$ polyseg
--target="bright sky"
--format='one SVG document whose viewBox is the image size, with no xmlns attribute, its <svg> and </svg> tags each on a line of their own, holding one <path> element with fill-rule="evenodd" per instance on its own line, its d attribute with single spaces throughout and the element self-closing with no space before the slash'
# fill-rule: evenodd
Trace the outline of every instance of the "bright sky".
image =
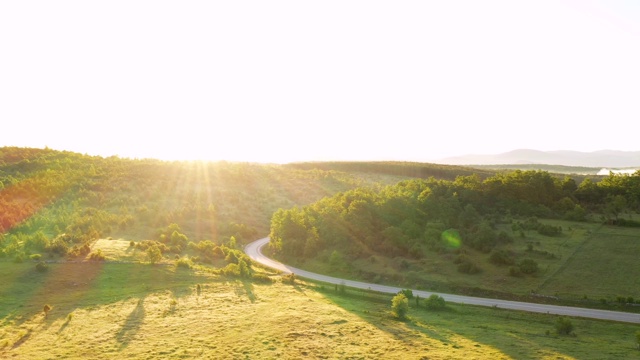
<svg viewBox="0 0 640 360">
<path fill-rule="evenodd" d="M 107 156 L 270 162 L 317 160 L 394 160 L 427 161 L 455 155 L 498 153 L 520 148 L 544 150 L 639 150 L 638 135 L 640 120 L 640 0 L 435 1 L 135 1 L 14 1 L 0 1 L 0 146 L 44 147 Z"/>
</svg>

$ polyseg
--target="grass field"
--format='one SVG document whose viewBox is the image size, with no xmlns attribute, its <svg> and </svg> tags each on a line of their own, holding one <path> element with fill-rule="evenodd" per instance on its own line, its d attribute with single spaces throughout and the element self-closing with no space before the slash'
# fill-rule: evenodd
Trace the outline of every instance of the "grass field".
<svg viewBox="0 0 640 360">
<path fill-rule="evenodd" d="M 498 225 L 498 230 L 503 230 L 512 235 L 514 243 L 499 245 L 497 249 L 505 250 L 513 254 L 517 260 L 527 258 L 537 261 L 540 270 L 537 274 L 518 277 L 509 276 L 509 266 L 498 266 L 489 262 L 489 255 L 469 248 L 465 249 L 466 255 L 483 270 L 479 273 L 471 275 L 459 272 L 454 260 L 458 255 L 453 251 L 442 253 L 427 251 L 422 259 L 416 260 L 378 256 L 353 261 L 343 267 L 332 265 L 323 259 L 293 264 L 311 271 L 356 279 L 361 279 L 394 285 L 448 292 L 465 288 L 483 289 L 491 291 L 524 295 L 528 294 L 532 291 L 554 296 L 558 289 L 542 286 L 563 275 L 561 270 L 569 264 L 583 261 L 572 258 L 578 253 L 588 251 L 589 247 L 583 248 L 585 244 L 592 244 L 599 237 L 608 235 L 600 233 L 602 227 L 599 223 L 574 222 L 544 219 L 539 221 L 545 224 L 563 227 L 563 235 L 555 237 L 543 236 L 534 231 L 527 231 L 522 238 L 518 233 L 512 233 L 511 225 L 506 224 Z M 573 288 L 560 293 L 565 294 L 572 294 L 581 298 L 586 294 L 592 294 L 589 290 L 592 286 L 591 280 L 584 278 L 572 278 L 570 282 Z M 636 262 L 629 257 L 618 261 L 631 267 Z M 640 230 L 631 230 L 639 235 Z"/>
<path fill-rule="evenodd" d="M 638 266 L 638 254 L 640 254 L 640 229 L 605 226 L 599 229 L 574 255 L 557 274 L 545 284 L 542 291 L 558 293 L 563 296 L 572 296 L 584 294 L 595 299 L 612 299 L 618 296 L 640 298 L 640 266 Z"/>
<path fill-rule="evenodd" d="M 292 286 L 277 281 L 270 285 L 253 284 L 190 270 L 177 270 L 172 266 L 109 263 L 51 264 L 48 273 L 37 273 L 32 263 L 17 264 L 1 262 L 0 271 L 0 358 L 32 359 L 128 358 L 143 359 L 167 358 L 266 359 L 320 358 L 451 359 L 617 359 L 638 356 L 633 337 L 638 326 L 573 318 L 575 336 L 557 336 L 553 329 L 555 316 L 512 312 L 503 310 L 452 305 L 443 313 L 411 308 L 409 322 L 396 321 L 389 312 L 390 297 L 385 295 L 366 295 L 348 290 L 346 295 L 301 282 Z M 52 305 L 52 310 L 45 316 L 43 310 L 44 304 Z"/>
</svg>

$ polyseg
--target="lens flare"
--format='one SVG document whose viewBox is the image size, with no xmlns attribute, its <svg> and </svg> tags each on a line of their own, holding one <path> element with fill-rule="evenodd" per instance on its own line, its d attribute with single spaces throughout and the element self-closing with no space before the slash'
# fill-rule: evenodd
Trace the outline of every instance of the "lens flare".
<svg viewBox="0 0 640 360">
<path fill-rule="evenodd" d="M 453 229 L 448 229 L 450 230 L 446 230 L 442 233 L 441 237 L 445 245 L 449 248 L 456 249 L 460 247 L 461 245 L 461 238 L 457 230 Z"/>
</svg>

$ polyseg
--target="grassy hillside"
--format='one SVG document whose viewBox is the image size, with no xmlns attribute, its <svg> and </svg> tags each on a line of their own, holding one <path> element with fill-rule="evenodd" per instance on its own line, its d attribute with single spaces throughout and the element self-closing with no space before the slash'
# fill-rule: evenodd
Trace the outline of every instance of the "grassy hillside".
<svg viewBox="0 0 640 360">
<path fill-rule="evenodd" d="M 571 359 L 600 359 L 631 358 L 637 355 L 633 334 L 638 326 L 598 321 L 573 319 L 574 335 L 557 335 L 554 329 L 556 316 L 523 313 L 449 304 L 448 310 L 435 312 L 412 306 L 407 322 L 397 321 L 389 312 L 390 297 L 348 291 L 343 294 L 333 290 L 299 282 L 293 286 L 279 282 L 269 285 L 252 283 L 197 271 L 181 270 L 171 266 L 152 266 L 141 264 L 54 264 L 46 275 L 34 272 L 31 264 L 0 263 L 0 292 L 3 302 L 0 327 L 0 358 L 27 358 L 106 359 L 121 357 L 140 359 L 159 358 L 291 359 L 304 357 L 314 359 L 335 358 L 524 359 L 556 358 Z M 47 303 L 53 307 L 45 317 L 42 309 Z"/>
<path fill-rule="evenodd" d="M 391 296 L 336 289 L 300 282 L 288 285 L 278 275 L 256 267 L 240 253 L 239 244 L 267 234 L 272 213 L 314 203 L 339 193 L 344 197 L 390 191 L 384 187 L 411 178 L 435 177 L 431 182 L 470 174 L 470 169 L 409 163 L 326 163 L 275 165 L 235 163 L 169 162 L 96 157 L 44 149 L 0 148 L 0 358 L 76 359 L 95 358 L 222 358 L 226 359 L 335 358 L 525 359 L 552 358 L 580 359 L 629 358 L 635 355 L 634 325 L 574 319 L 575 335 L 557 335 L 554 328 L 557 317 L 451 304 L 446 311 L 431 312 L 412 304 L 407 322 L 398 321 L 389 313 Z M 611 238 L 624 254 L 618 258 L 631 261 L 635 232 L 593 223 L 569 223 L 563 220 L 543 220 L 564 229 L 562 236 L 548 237 L 527 229 L 523 237 L 506 222 L 497 222 L 495 231 L 512 232 L 513 242 L 497 245 L 513 251 L 516 257 L 535 257 L 542 270 L 537 276 L 505 277 L 508 267 L 493 267 L 471 277 L 458 273 L 452 262 L 456 249 L 450 249 L 441 253 L 425 251 L 425 258 L 371 256 L 344 263 L 347 267 L 330 266 L 324 269 L 368 278 L 373 272 L 410 285 L 451 289 L 453 280 L 461 287 L 514 288 L 517 293 L 535 288 L 544 293 L 574 294 L 581 274 L 591 270 L 624 274 L 626 262 L 613 265 L 609 262 L 587 269 L 583 264 L 601 255 L 608 261 L 616 258 L 616 251 L 601 244 Z M 623 295 L 637 297 L 633 283 L 612 281 L 589 297 L 607 296 L 623 284 L 629 285 Z M 387 204 L 400 221 L 410 208 L 393 200 Z M 487 253 L 469 248 L 466 255 L 479 263 L 486 260 Z M 484 173 L 458 180 L 468 185 L 491 176 Z M 150 264 L 156 249 L 161 256 L 155 265 Z M 318 254 L 330 258 L 332 254 L 323 248 Z M 433 211 L 448 201 L 441 197 Z M 365 207 L 355 204 L 353 216 Z M 398 227 L 411 232 L 411 223 Z M 592 185 L 587 195 L 599 194 Z M 308 266 L 328 266 L 310 261 Z"/>
</svg>

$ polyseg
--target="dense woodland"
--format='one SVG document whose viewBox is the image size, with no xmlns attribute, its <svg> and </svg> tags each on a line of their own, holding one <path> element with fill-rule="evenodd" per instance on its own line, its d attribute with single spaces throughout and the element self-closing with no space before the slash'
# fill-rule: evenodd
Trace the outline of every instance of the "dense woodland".
<svg viewBox="0 0 640 360">
<path fill-rule="evenodd" d="M 633 175 L 611 175 L 597 182 L 588 178 L 579 183 L 569 176 L 560 178 L 543 171 L 517 171 L 496 174 L 483 180 L 477 175 L 459 176 L 454 180 L 421 179 L 407 180 L 380 190 L 361 188 L 341 193 L 301 208 L 281 209 L 274 215 L 271 228 L 271 249 L 286 259 L 316 259 L 333 264 L 346 263 L 379 255 L 389 258 L 421 259 L 429 253 L 453 252 L 459 256 L 452 257 L 460 272 L 472 274 L 480 271 L 479 265 L 471 261 L 464 253 L 471 251 L 491 254 L 490 261 L 498 265 L 519 265 L 510 270 L 513 275 L 537 272 L 536 263 L 515 259 L 514 254 L 503 250 L 499 245 L 512 242 L 514 236 L 525 236 L 524 232 L 535 231 L 545 236 L 561 236 L 563 228 L 547 224 L 541 219 L 562 219 L 581 222 L 592 221 L 628 226 L 640 225 L 624 215 L 628 213 L 637 213 L 640 208 L 640 172 Z"/>
</svg>

